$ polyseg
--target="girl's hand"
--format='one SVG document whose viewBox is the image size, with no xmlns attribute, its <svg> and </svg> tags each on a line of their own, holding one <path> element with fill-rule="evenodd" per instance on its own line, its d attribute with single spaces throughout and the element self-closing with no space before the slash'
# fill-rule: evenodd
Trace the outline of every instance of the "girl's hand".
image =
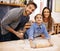
<svg viewBox="0 0 60 51">
<path fill-rule="evenodd" d="M 30 48 L 36 48 L 36 45 L 34 44 L 29 45 L 32 47 Z"/>
<path fill-rule="evenodd" d="M 32 48 L 36 48 L 36 45 L 34 44 L 32 39 L 28 40 L 30 41 L 30 47 Z"/>
<path fill-rule="evenodd" d="M 53 46 L 52 42 L 51 44 L 50 42 L 50 46 Z"/>
<path fill-rule="evenodd" d="M 48 41 L 51 47 L 52 45 L 53 47 L 53 44 L 49 38 Z"/>
</svg>

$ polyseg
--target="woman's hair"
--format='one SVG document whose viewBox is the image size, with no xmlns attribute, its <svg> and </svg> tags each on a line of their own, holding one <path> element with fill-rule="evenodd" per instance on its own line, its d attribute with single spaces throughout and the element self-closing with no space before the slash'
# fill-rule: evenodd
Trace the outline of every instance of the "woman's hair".
<svg viewBox="0 0 60 51">
<path fill-rule="evenodd" d="M 45 22 L 44 18 L 45 18 L 44 14 L 44 10 L 47 9 L 49 10 L 48 22 L 48 31 L 51 30 L 52 30 L 53 19 L 52 19 L 51 15 L 51 11 L 48 7 L 44 7 L 42 11 L 43 22 L 44 20 Z"/>
<path fill-rule="evenodd" d="M 34 18 L 36 21 L 36 17 L 39 15 L 43 16 L 41 14 L 37 14 Z"/>
</svg>

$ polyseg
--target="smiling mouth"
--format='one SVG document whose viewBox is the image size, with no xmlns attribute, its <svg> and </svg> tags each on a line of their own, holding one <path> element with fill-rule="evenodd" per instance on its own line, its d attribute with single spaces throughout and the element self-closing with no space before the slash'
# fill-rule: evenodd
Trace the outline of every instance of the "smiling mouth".
<svg viewBox="0 0 60 51">
<path fill-rule="evenodd" d="M 31 14 L 31 12 L 28 12 L 28 14 Z"/>
<path fill-rule="evenodd" d="M 42 20 L 37 20 L 40 21 Z"/>
</svg>

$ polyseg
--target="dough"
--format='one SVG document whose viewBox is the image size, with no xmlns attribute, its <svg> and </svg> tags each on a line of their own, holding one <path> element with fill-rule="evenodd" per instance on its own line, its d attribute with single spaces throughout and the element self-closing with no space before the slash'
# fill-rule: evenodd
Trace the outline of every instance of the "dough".
<svg viewBox="0 0 60 51">
<path fill-rule="evenodd" d="M 36 46 L 36 48 L 41 48 L 50 47 L 50 42 L 49 44 L 48 40 L 44 39 L 42 40 L 34 40 L 34 42 Z"/>
<path fill-rule="evenodd" d="M 49 42 L 48 44 L 38 44 L 37 42 L 36 47 L 37 48 L 42 48 L 49 47 L 50 46 Z"/>
</svg>

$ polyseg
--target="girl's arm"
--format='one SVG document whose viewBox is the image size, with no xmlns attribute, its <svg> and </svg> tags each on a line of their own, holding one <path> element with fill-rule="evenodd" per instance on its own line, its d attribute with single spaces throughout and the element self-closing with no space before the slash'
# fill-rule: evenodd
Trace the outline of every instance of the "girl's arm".
<svg viewBox="0 0 60 51">
<path fill-rule="evenodd" d="M 53 42 L 52 44 L 51 39 L 48 39 L 48 41 L 50 44 L 50 46 L 53 46 Z"/>
<path fill-rule="evenodd" d="M 34 25 L 32 25 L 28 31 L 27 29 L 27 33 L 29 37 L 30 46 L 33 48 L 35 48 L 35 44 L 33 43 L 34 35 L 33 36 L 34 32 Z"/>
<path fill-rule="evenodd" d="M 29 40 L 31 48 L 36 48 L 36 45 L 34 44 L 32 39 Z"/>
</svg>

